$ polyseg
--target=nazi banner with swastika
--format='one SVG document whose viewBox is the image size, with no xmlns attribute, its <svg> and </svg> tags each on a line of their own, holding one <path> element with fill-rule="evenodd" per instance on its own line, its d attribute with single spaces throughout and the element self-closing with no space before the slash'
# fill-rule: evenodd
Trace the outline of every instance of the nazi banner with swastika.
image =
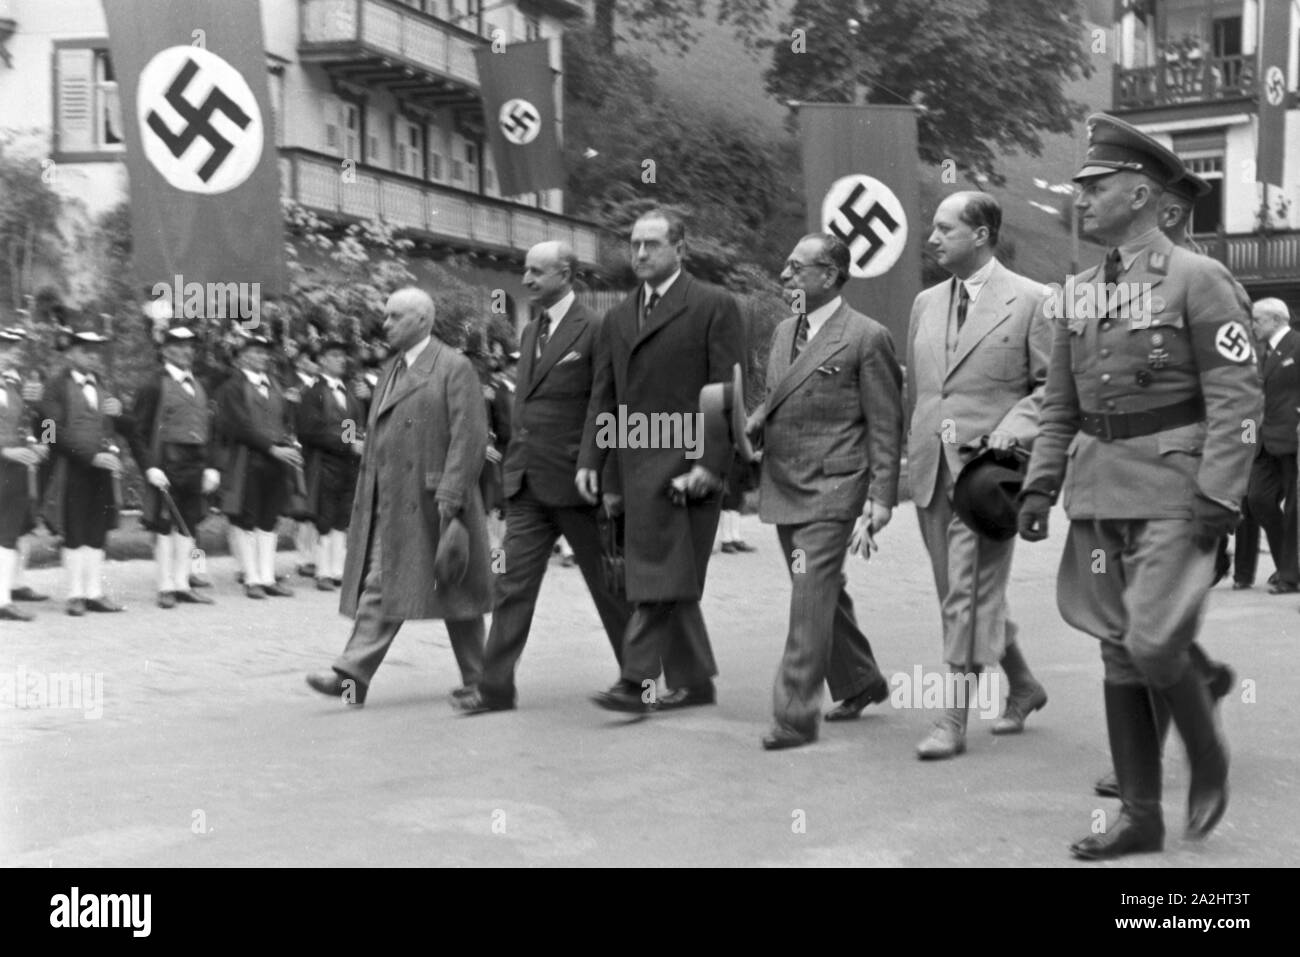
<svg viewBox="0 0 1300 957">
<path fill-rule="evenodd" d="M 1258 75 L 1259 79 L 1256 181 L 1283 189 L 1286 146 L 1286 121 L 1289 96 L 1287 78 L 1291 0 L 1265 0 L 1262 15 L 1263 29 L 1259 52 Z"/>
<path fill-rule="evenodd" d="M 842 293 L 851 305 L 889 327 L 897 346 L 905 342 L 912 301 L 920 290 L 920 245 L 926 225 L 920 223 L 916 118 L 912 107 L 823 104 L 802 104 L 798 109 L 809 232 L 833 232 L 849 246 L 851 276 Z"/>
<path fill-rule="evenodd" d="M 485 124 L 502 196 L 509 196 L 565 186 L 565 172 L 558 138 L 554 75 L 550 63 L 550 41 L 544 40 L 510 44 L 499 50 L 495 45 L 475 50 L 484 107 Z"/>
<path fill-rule="evenodd" d="M 148 287 L 183 276 L 185 283 L 259 284 L 262 296 L 284 292 L 284 233 L 277 156 L 267 81 L 267 62 L 258 0 L 104 0 L 111 54 L 117 76 L 126 137 L 134 268 L 139 282 Z"/>
</svg>

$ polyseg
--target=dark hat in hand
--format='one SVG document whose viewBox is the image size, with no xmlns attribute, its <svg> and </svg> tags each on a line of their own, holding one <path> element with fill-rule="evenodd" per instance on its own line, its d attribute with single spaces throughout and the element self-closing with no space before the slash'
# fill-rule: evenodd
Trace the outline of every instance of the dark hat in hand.
<svg viewBox="0 0 1300 957">
<path fill-rule="evenodd" d="M 470 544 L 468 530 L 459 518 L 454 517 L 444 520 L 435 557 L 434 575 L 437 584 L 444 587 L 458 584 L 464 580 L 468 569 Z"/>
<path fill-rule="evenodd" d="M 743 462 L 749 463 L 755 460 L 755 451 L 745 431 L 746 417 L 742 368 L 737 362 L 733 367 L 731 381 L 723 383 L 712 383 L 703 387 L 700 394 L 700 407 L 703 417 L 704 447 L 731 446 Z"/>
<path fill-rule="evenodd" d="M 1022 450 L 998 451 L 985 448 L 962 468 L 953 489 L 953 509 L 964 523 L 979 535 L 999 542 L 1008 540 L 1016 535 L 1018 518 L 1017 498 L 1025 477 L 1028 455 Z"/>
</svg>

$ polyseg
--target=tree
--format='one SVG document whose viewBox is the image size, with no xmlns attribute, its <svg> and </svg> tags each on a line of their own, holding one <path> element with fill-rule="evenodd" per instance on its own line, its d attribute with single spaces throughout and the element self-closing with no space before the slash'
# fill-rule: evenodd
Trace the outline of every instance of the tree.
<svg viewBox="0 0 1300 957">
<path fill-rule="evenodd" d="M 14 131 L 3 131 L 0 135 L 0 303 L 15 313 L 24 307 L 25 297 L 32 294 L 38 268 L 61 277 L 62 244 L 58 226 L 64 202 L 50 184 L 47 169 L 36 152 L 24 150 L 17 146 L 21 137 Z"/>
<path fill-rule="evenodd" d="M 673 45 L 679 48 L 688 47 L 695 42 L 694 22 L 706 15 L 706 8 L 713 5 L 701 0 L 595 0 L 593 13 L 594 35 L 598 48 L 607 53 L 613 52 L 621 23 L 631 37 L 650 40 L 661 46 Z M 766 24 L 769 14 L 779 5 L 770 0 L 716 0 L 716 15 L 719 22 L 731 22 L 742 35 L 754 35 Z"/>
<path fill-rule="evenodd" d="M 1069 133 L 1085 112 L 1085 107 L 1066 98 L 1063 83 L 1092 74 L 1091 60 L 1081 41 L 1084 27 L 1075 0 L 870 0 L 856 4 L 847 0 L 798 0 L 783 27 L 783 39 L 758 42 L 773 51 L 773 64 L 764 76 L 769 93 L 787 99 L 851 103 L 858 85 L 866 87 L 868 103 L 908 103 L 917 107 L 920 158 L 936 166 L 950 159 L 970 176 L 982 175 L 997 186 L 1006 182 L 997 169 L 997 155 L 1014 149 L 1041 156 L 1043 133 Z M 848 27 L 851 17 L 859 23 L 855 32 Z"/>
</svg>

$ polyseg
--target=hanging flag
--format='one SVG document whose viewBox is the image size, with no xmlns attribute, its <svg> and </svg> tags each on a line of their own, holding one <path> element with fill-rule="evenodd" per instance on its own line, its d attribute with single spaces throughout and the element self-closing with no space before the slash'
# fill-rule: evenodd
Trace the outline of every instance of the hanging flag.
<svg viewBox="0 0 1300 957">
<path fill-rule="evenodd" d="M 916 241 L 919 215 L 918 152 L 915 109 L 905 106 L 802 104 L 799 109 L 803 169 L 809 232 L 833 232 L 849 246 L 851 276 L 842 293 L 852 306 L 888 326 L 897 344 L 905 341 L 912 304 L 921 287 L 920 242 Z"/>
<path fill-rule="evenodd" d="M 1283 187 L 1286 119 L 1288 93 L 1287 74 L 1291 0 L 1263 0 L 1262 23 L 1262 39 L 1259 49 L 1258 133 L 1256 167 L 1256 182 Z"/>
<path fill-rule="evenodd" d="M 475 51 L 489 144 L 493 154 L 501 194 L 509 196 L 565 186 L 565 174 L 558 136 L 554 77 L 549 58 L 549 41 L 544 39 L 525 43 L 508 44 L 498 52 L 496 45 L 481 47 Z"/>
<path fill-rule="evenodd" d="M 283 225 L 259 0 L 104 0 L 111 56 L 118 80 L 128 168 L 134 267 L 138 280 L 158 298 L 191 305 L 182 316 L 242 320 L 248 327 L 257 323 L 251 308 L 263 296 L 284 292 Z"/>
</svg>

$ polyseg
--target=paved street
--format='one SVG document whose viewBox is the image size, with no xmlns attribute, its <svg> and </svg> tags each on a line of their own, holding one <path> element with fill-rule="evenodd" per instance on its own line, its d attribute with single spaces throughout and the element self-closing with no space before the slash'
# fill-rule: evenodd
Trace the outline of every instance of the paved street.
<svg viewBox="0 0 1300 957">
<path fill-rule="evenodd" d="M 466 719 L 445 700 L 458 675 L 441 623 L 416 623 L 403 630 L 359 713 L 310 692 L 303 674 L 327 667 L 349 632 L 332 596 L 301 587 L 294 598 L 253 603 L 236 590 L 229 558 L 210 562 L 218 606 L 158 610 L 152 603 L 152 565 L 141 561 L 108 565 L 114 595 L 129 604 L 128 614 L 71 619 L 52 601 L 33 625 L 0 624 L 0 679 L 44 687 L 51 673 L 102 675 L 102 715 L 96 718 L 90 677 L 79 708 L 42 707 L 39 699 L 0 709 L 0 863 L 25 866 L 430 865 L 934 865 L 1251 867 L 1300 863 L 1294 796 L 1300 785 L 1300 740 L 1294 717 L 1300 601 L 1267 595 L 1261 581 L 1273 568 L 1265 554 L 1254 591 L 1214 590 L 1202 638 L 1211 652 L 1232 662 L 1247 687 L 1222 708 L 1232 748 L 1232 804 L 1211 840 L 1198 846 L 1181 841 L 1187 769 L 1175 736 L 1166 763 L 1167 852 L 1098 866 L 1072 863 L 1065 846 L 1086 832 L 1092 812 L 1118 804 L 1091 796 L 1090 783 L 1107 765 L 1096 643 L 1065 628 L 1054 607 L 1054 578 L 1066 523 L 1057 510 L 1049 543 L 1019 547 L 1010 594 L 1027 658 L 1051 696 L 1021 737 L 996 738 L 974 717 L 965 757 L 924 765 L 912 754 L 935 712 L 873 706 L 859 722 L 825 725 L 820 743 L 794 752 L 764 753 L 758 743 L 769 721 L 771 681 L 783 646 L 788 589 L 773 530 L 746 516 L 743 531 L 758 553 L 714 556 L 705 608 L 721 672 L 718 706 L 627 721 L 596 709 L 586 698 L 616 677 L 610 654 L 578 572 L 553 562 L 520 674 L 520 710 Z M 886 672 L 940 669 L 937 608 L 913 510 L 904 504 L 880 539 L 883 551 L 868 564 L 850 561 L 851 595 Z M 33 573 L 32 584 L 58 595 L 58 569 Z"/>
</svg>

